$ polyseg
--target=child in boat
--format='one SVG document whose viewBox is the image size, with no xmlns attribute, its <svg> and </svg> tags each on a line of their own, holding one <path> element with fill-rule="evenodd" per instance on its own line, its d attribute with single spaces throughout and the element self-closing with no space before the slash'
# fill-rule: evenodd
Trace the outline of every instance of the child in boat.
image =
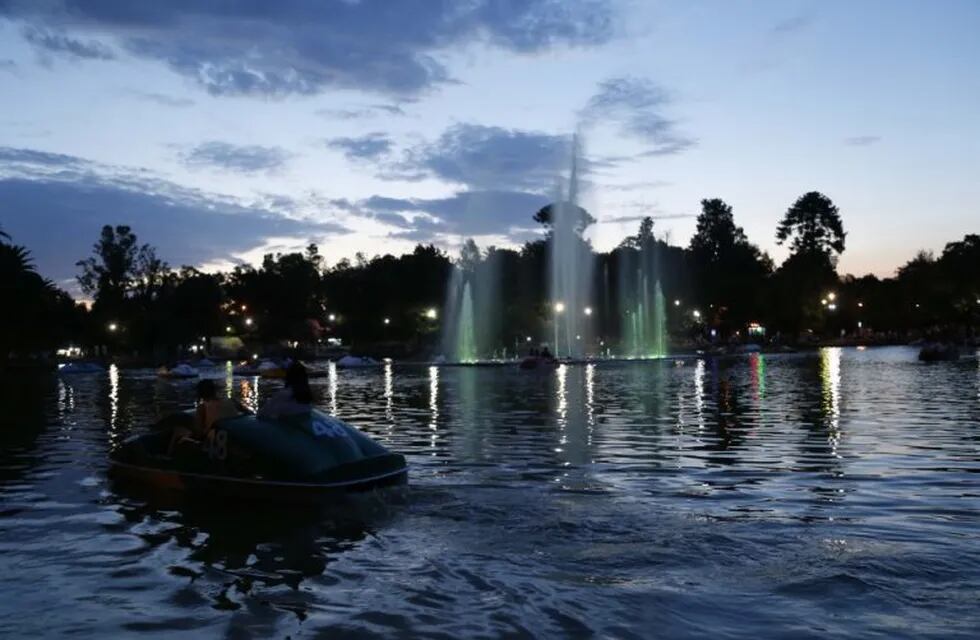
<svg viewBox="0 0 980 640">
<path fill-rule="evenodd" d="M 168 450 L 173 453 L 181 442 L 202 440 L 219 420 L 238 416 L 249 412 L 243 406 L 228 398 L 219 397 L 217 386 L 213 380 L 205 379 L 197 383 L 196 390 L 198 403 L 193 420 L 193 425 L 175 425 Z"/>
<path fill-rule="evenodd" d="M 196 412 L 196 425 L 201 436 L 206 435 L 217 421 L 238 416 L 248 412 L 243 406 L 228 398 L 218 396 L 217 386 L 213 380 L 203 379 L 197 385 L 198 404 Z"/>
<path fill-rule="evenodd" d="M 262 418 L 274 420 L 286 416 L 309 413 L 312 408 L 312 394 L 309 384 L 307 371 L 301 363 L 294 361 L 287 367 L 284 379 L 284 388 L 272 396 L 260 409 L 258 415 Z"/>
</svg>

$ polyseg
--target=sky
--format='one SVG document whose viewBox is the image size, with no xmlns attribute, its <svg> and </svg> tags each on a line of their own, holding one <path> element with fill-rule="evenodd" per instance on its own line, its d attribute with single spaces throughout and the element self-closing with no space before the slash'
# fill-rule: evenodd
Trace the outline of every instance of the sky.
<svg viewBox="0 0 980 640">
<path fill-rule="evenodd" d="M 655 231 L 675 244 L 688 244 L 703 197 L 726 199 L 750 239 L 780 262 L 787 250 L 775 244 L 776 223 L 798 196 L 820 190 L 838 205 L 848 234 L 841 273 L 890 275 L 920 249 L 936 251 L 980 227 L 980 4 L 974 0 L 753 1 L 535 0 L 303 0 L 258 1 L 0 0 L 0 228 L 31 250 L 41 273 L 74 291 L 75 262 L 87 256 L 103 224 L 128 224 L 170 264 L 218 269 L 317 242 L 329 264 L 347 257 L 409 251 L 419 241 L 455 251 L 467 236 L 484 246 L 517 246 L 541 233 L 530 217 L 558 193 L 569 172 L 573 135 L 582 153 L 583 204 L 599 221 L 586 233 L 597 250 L 610 250 L 648 214 L 655 218 Z"/>
</svg>

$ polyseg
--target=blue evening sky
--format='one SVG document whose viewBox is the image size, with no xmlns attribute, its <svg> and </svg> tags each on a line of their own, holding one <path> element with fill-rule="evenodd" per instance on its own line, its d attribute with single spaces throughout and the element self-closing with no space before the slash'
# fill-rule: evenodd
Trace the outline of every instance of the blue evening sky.
<svg viewBox="0 0 980 640">
<path fill-rule="evenodd" d="M 344 256 L 408 251 L 416 242 L 432 242 L 453 251 L 468 236 L 483 245 L 516 246 L 538 233 L 530 216 L 554 194 L 568 168 L 571 134 L 580 132 L 587 182 L 583 203 L 600 221 L 588 233 L 597 249 L 610 249 L 647 214 L 673 243 L 688 244 L 701 197 L 721 197 L 733 205 L 738 224 L 779 262 L 786 252 L 774 244 L 775 224 L 794 199 L 806 191 L 821 190 L 839 205 L 849 237 L 840 265 L 843 273 L 889 275 L 920 248 L 940 251 L 945 243 L 980 230 L 980 2 L 973 0 L 670 2 L 566 0 L 343 0 L 259 2 L 0 0 L 0 226 L 32 251 L 43 274 L 68 284 L 104 223 L 129 224 L 170 263 L 221 267 L 317 241 L 331 264 Z"/>
</svg>

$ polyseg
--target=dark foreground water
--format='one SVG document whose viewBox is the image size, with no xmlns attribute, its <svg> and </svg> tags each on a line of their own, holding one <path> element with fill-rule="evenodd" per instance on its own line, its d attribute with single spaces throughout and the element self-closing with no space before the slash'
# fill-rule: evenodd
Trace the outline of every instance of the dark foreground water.
<svg viewBox="0 0 980 640">
<path fill-rule="evenodd" d="M 123 493 L 106 481 L 106 454 L 113 443 L 190 400 L 193 384 L 157 381 L 149 371 L 56 378 L 4 380 L 0 462 L 0 635 L 260 637 L 498 637 L 502 636 L 976 638 L 980 624 L 980 374 L 976 356 L 954 363 L 918 364 L 911 349 L 827 349 L 815 354 L 562 367 L 555 373 L 525 373 L 515 369 L 391 368 L 370 372 L 340 371 L 315 386 L 319 404 L 409 456 L 412 468 L 409 488 L 362 497 L 315 512 L 253 507 L 245 509 L 208 501 L 180 504 Z M 277 383 L 235 378 L 233 392 L 249 404 L 275 390 Z"/>
</svg>

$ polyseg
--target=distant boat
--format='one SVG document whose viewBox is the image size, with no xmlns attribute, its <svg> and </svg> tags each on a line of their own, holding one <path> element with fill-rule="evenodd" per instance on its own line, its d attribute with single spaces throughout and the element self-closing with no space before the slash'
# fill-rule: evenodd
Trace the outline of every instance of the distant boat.
<svg viewBox="0 0 980 640">
<path fill-rule="evenodd" d="M 953 343 L 947 343 L 931 342 L 923 345 L 918 355 L 918 359 L 925 362 L 948 361 L 957 361 L 960 357 L 960 351 L 958 346 Z"/>
<path fill-rule="evenodd" d="M 70 362 L 59 367 L 58 373 L 64 375 L 81 374 L 100 373 L 105 372 L 105 368 L 98 364 L 89 362 Z"/>
<path fill-rule="evenodd" d="M 377 367 L 381 364 L 379 361 L 369 357 L 361 357 L 348 355 L 341 358 L 336 362 L 336 366 L 342 368 L 362 368 Z"/>
<path fill-rule="evenodd" d="M 199 376 L 198 370 L 191 366 L 185 363 L 181 363 L 171 368 L 167 368 L 166 366 L 161 366 L 157 371 L 158 377 L 172 379 L 186 379 L 195 378 Z"/>
</svg>

